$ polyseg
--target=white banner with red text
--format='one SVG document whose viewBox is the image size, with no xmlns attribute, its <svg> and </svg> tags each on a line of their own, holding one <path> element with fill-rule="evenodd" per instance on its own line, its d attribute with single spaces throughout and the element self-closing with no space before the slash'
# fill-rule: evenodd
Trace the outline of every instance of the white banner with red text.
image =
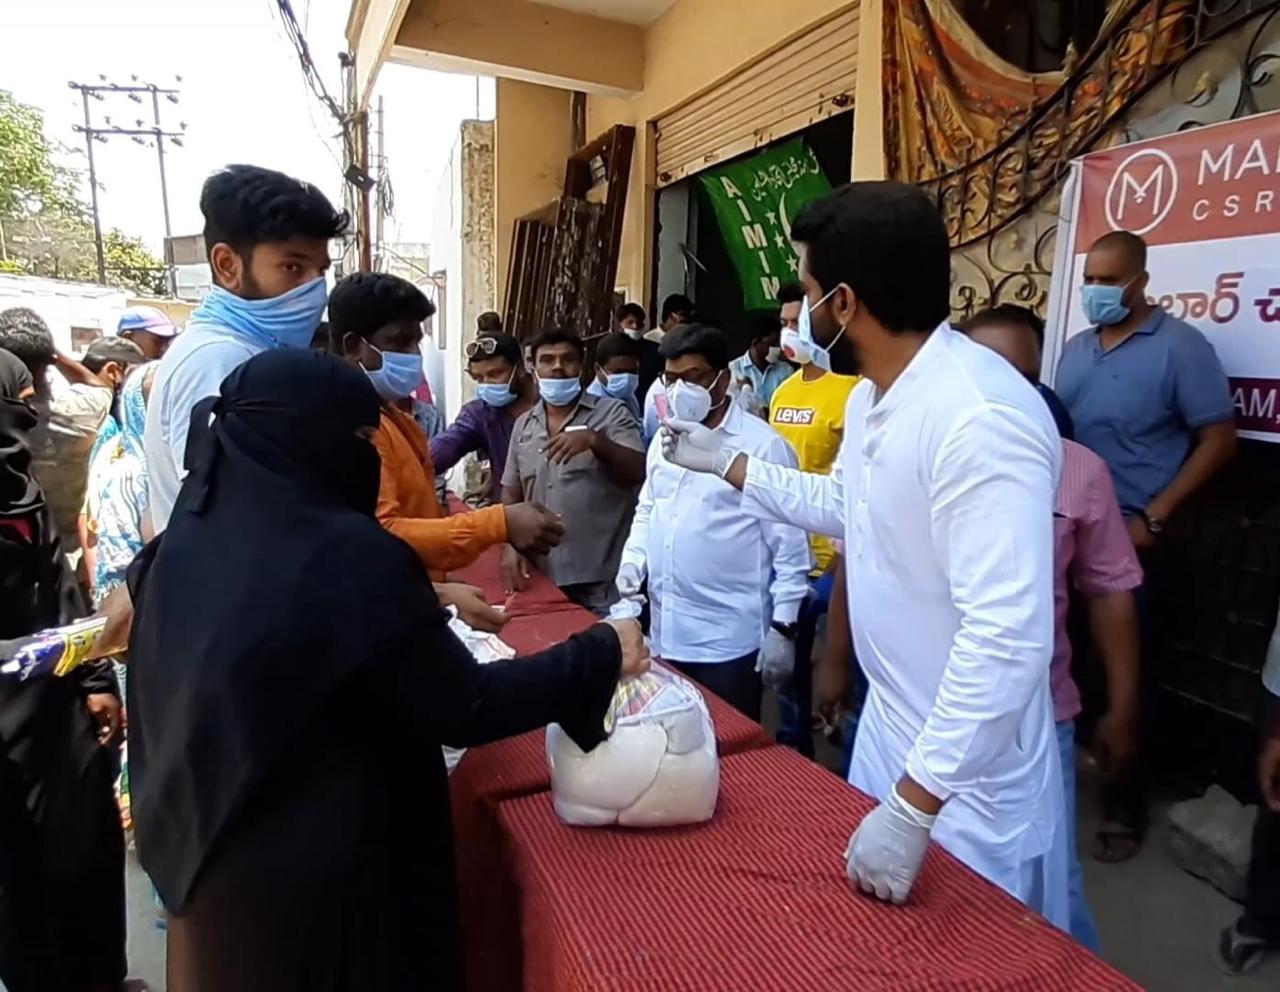
<svg viewBox="0 0 1280 992">
<path fill-rule="evenodd" d="M 1052 383 L 1065 341 L 1089 327 L 1078 300 L 1088 248 L 1102 235 L 1118 229 L 1141 235 L 1148 243 L 1149 300 L 1200 329 L 1215 348 L 1229 378 L 1241 436 L 1280 443 L 1280 111 L 1209 126 L 1092 153 L 1074 161 L 1063 192 L 1050 297 L 1043 371 L 1045 381 Z"/>
</svg>

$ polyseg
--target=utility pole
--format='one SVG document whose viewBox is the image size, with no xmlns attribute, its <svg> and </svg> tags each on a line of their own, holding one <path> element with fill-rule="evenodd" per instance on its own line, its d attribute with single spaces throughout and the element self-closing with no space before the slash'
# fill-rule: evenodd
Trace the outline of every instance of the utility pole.
<svg viewBox="0 0 1280 992">
<path fill-rule="evenodd" d="M 85 136 L 90 185 L 98 280 L 101 285 L 106 283 L 104 248 L 101 229 L 95 164 L 93 146 L 95 140 L 105 140 L 105 138 L 98 139 L 92 130 L 89 103 L 91 90 L 87 87 L 81 87 L 71 82 L 71 87 L 80 89 L 83 102 L 84 124 L 82 129 Z"/>
<path fill-rule="evenodd" d="M 162 125 L 159 100 L 161 96 L 176 105 L 178 101 L 178 90 L 137 82 L 132 85 L 121 85 L 112 83 L 88 84 L 69 82 L 69 87 L 80 92 L 83 104 L 84 125 L 74 125 L 74 130 L 85 135 L 99 283 L 106 283 L 106 266 L 101 226 L 93 145 L 95 141 L 105 142 L 109 137 L 130 137 L 136 144 L 145 145 L 149 139 L 155 142 L 157 148 L 166 248 L 172 235 L 167 190 L 164 142 L 168 140 L 178 147 L 182 146 L 186 123 L 181 124 L 182 131 L 167 131 Z M 106 127 L 94 127 L 89 103 L 90 99 L 102 101 L 107 94 L 125 95 L 133 102 L 142 104 L 143 94 L 150 94 L 153 116 L 152 127 L 144 127 L 144 120 L 138 119 L 134 128 L 112 126 L 110 115 L 105 117 Z M 166 272 L 171 295 L 176 296 L 176 271 L 166 258 Z"/>
<path fill-rule="evenodd" d="M 376 114 L 377 126 L 376 134 L 377 138 L 377 172 L 378 178 L 376 214 L 374 268 L 381 271 L 384 267 L 384 236 L 386 192 L 385 184 L 387 175 L 384 140 L 384 113 L 383 97 L 379 94 Z"/>
<path fill-rule="evenodd" d="M 165 236 L 165 251 L 168 256 L 172 236 L 165 165 L 164 134 L 161 128 L 161 120 L 158 89 L 153 86 L 151 90 L 153 117 L 156 139 Z M 176 298 L 177 292 L 175 266 L 166 258 L 166 266 L 169 283 L 170 296 Z"/>
<path fill-rule="evenodd" d="M 360 216 L 359 220 L 360 236 L 360 266 L 362 271 L 372 271 L 371 220 L 371 192 L 375 185 L 369 178 L 369 132 L 367 111 L 359 111 L 354 119 L 359 158 L 359 170 L 366 178 L 366 182 L 358 187 Z"/>
</svg>

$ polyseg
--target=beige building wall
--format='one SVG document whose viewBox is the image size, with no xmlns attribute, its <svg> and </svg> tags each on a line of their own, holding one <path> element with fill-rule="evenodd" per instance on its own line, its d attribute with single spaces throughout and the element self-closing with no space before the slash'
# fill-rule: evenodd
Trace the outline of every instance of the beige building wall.
<svg viewBox="0 0 1280 992">
<path fill-rule="evenodd" d="M 494 214 L 497 267 L 496 289 L 500 304 L 504 303 L 514 221 L 558 198 L 562 191 L 567 158 L 571 151 L 571 91 L 501 78 L 496 82 Z"/>
</svg>

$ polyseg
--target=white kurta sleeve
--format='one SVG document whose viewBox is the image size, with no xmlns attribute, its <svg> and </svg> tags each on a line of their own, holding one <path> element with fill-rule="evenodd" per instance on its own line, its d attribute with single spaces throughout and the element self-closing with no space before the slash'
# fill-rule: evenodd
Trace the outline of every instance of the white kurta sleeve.
<svg viewBox="0 0 1280 992">
<path fill-rule="evenodd" d="M 1016 745 L 1016 733 L 1037 686 L 1047 679 L 1053 639 L 1053 547 L 1052 510 L 1059 455 L 1021 411 L 988 406 L 953 428 L 938 448 L 930 475 L 931 539 L 949 578 L 951 598 L 960 622 L 930 714 L 906 761 L 907 774 L 940 800 L 968 788 L 991 762 Z"/>
<path fill-rule="evenodd" d="M 806 530 L 771 518 L 762 522 L 762 529 L 766 543 L 772 553 L 773 578 L 770 587 L 773 610 L 772 619 L 784 624 L 796 622 L 801 604 L 808 592 L 808 576 L 812 566 L 808 536 Z M 794 469 L 797 463 L 794 451 L 784 439 L 778 437 L 770 452 L 770 457 Z"/>
<path fill-rule="evenodd" d="M 830 476 L 804 472 L 795 467 L 794 455 L 787 464 L 777 455 L 768 460 L 753 454 L 749 456 L 742 505 L 744 511 L 759 517 L 789 524 L 801 530 L 838 538 L 844 537 L 844 519 L 843 440 Z"/>
<path fill-rule="evenodd" d="M 650 521 L 653 510 L 653 500 L 651 482 L 655 469 L 655 459 L 657 455 L 655 446 L 651 446 L 647 456 L 646 476 L 640 491 L 629 534 L 624 546 L 619 564 L 633 564 L 639 567 L 642 575 L 648 575 L 648 545 Z"/>
</svg>

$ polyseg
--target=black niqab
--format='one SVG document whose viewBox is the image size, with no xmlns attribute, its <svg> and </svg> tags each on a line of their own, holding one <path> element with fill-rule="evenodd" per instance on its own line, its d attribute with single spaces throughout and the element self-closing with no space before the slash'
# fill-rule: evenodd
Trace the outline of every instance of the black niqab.
<svg viewBox="0 0 1280 992">
<path fill-rule="evenodd" d="M 411 619 L 386 579 L 403 573 L 407 547 L 381 529 L 372 516 L 379 484 L 377 450 L 356 432 L 377 426 L 380 401 L 365 375 L 340 360 L 319 353 L 279 351 L 259 355 L 229 375 L 219 397 L 194 411 L 186 459 L 189 473 L 167 529 L 138 559 L 129 577 L 136 610 L 130 649 L 130 755 L 134 813 L 143 863 L 170 909 L 181 909 L 203 861 L 272 758 L 351 672 L 378 653 L 381 636 L 396 636 Z"/>
<path fill-rule="evenodd" d="M 378 422 L 378 399 L 363 374 L 331 357 L 307 352 L 271 352 L 254 357 L 226 380 L 218 400 L 194 418 L 186 459 L 190 472 L 166 532 L 140 556 L 129 576 L 136 612 L 130 648 L 130 775 L 139 857 L 169 909 L 169 992 L 212 992 L 249 987 L 344 992 L 367 989 L 438 992 L 460 988 L 460 945 L 447 780 L 440 744 L 469 748 L 557 721 L 585 749 L 599 742 L 621 659 L 618 636 L 603 624 L 532 656 L 480 665 L 451 631 L 417 554 L 372 518 L 380 471 L 373 447 L 356 434 Z"/>
</svg>

